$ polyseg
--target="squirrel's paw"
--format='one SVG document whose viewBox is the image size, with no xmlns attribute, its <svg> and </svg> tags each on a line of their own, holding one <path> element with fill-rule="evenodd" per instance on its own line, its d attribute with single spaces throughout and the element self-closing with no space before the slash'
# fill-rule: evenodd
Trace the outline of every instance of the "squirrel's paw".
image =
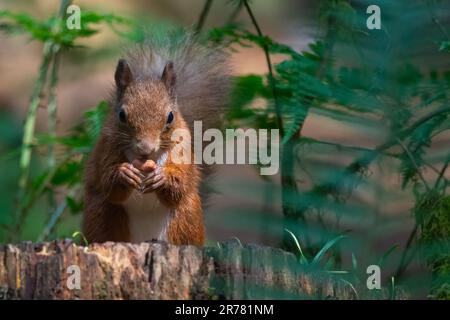
<svg viewBox="0 0 450 320">
<path fill-rule="evenodd" d="M 167 179 L 162 168 L 157 168 L 159 169 L 155 170 L 148 175 L 143 181 L 141 187 L 142 193 L 147 193 L 152 192 L 165 185 L 167 181 Z"/>
<path fill-rule="evenodd" d="M 124 163 L 119 166 L 118 171 L 119 171 L 118 176 L 120 181 L 126 186 L 137 189 L 139 190 L 142 183 L 141 175 L 142 177 L 142 175 L 139 170 L 129 163 Z"/>
</svg>

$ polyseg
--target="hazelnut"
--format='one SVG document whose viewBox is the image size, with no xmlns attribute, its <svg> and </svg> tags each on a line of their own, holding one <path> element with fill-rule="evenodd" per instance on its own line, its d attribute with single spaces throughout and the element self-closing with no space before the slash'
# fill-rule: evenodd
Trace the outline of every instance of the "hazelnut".
<svg viewBox="0 0 450 320">
<path fill-rule="evenodd" d="M 132 161 L 132 165 L 138 169 L 139 170 L 146 173 L 150 172 L 156 168 L 156 163 L 152 160 L 147 160 L 144 162 L 138 159 L 136 159 Z"/>
</svg>

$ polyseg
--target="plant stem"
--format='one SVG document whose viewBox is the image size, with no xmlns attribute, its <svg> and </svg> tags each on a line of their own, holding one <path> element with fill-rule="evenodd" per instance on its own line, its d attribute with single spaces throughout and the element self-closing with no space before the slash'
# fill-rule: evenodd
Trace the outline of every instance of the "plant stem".
<svg viewBox="0 0 450 320">
<path fill-rule="evenodd" d="M 19 204 L 19 208 L 17 209 L 18 213 L 15 223 L 12 229 L 12 234 L 10 238 L 14 241 L 18 240 L 20 236 L 20 231 L 22 226 L 25 222 L 26 217 L 29 211 L 32 207 L 35 202 L 39 199 L 46 190 L 47 186 L 53 178 L 56 173 L 58 168 L 56 166 L 51 170 L 49 170 L 43 182 L 39 186 L 38 188 L 31 190 L 29 196 L 23 198 L 21 203 Z M 74 155 L 68 154 L 66 158 L 61 161 L 61 166 L 67 161 Z"/>
<path fill-rule="evenodd" d="M 69 191 L 69 192 L 62 202 L 56 207 L 53 213 L 52 213 L 48 222 L 44 229 L 38 238 L 38 241 L 43 241 L 48 240 L 49 235 L 51 234 L 60 218 L 66 209 L 68 205 L 67 200 L 67 196 L 71 196 L 71 197 L 79 190 L 75 189 L 73 189 Z"/>
<path fill-rule="evenodd" d="M 33 142 L 37 110 L 39 106 L 44 86 L 47 80 L 47 75 L 49 67 L 59 48 L 56 44 L 49 40 L 44 43 L 43 55 L 41 65 L 39 69 L 39 75 L 33 90 L 24 127 L 24 132 L 22 142 L 22 153 L 20 157 L 20 168 L 21 174 L 19 180 L 19 190 L 22 195 L 28 183 L 28 179 L 30 167 L 31 155 L 31 146 Z M 61 0 L 61 3 L 58 15 L 58 19 L 53 28 L 53 32 L 58 31 L 61 25 L 68 6 L 71 2 L 71 0 Z"/>
<path fill-rule="evenodd" d="M 58 52 L 54 53 L 52 68 L 51 67 L 49 94 L 47 112 L 48 110 L 48 134 L 53 137 L 56 136 L 57 112 L 56 87 L 57 89 L 58 76 L 59 60 L 60 60 Z M 54 148 L 54 144 L 49 144 L 48 149 L 48 162 L 47 162 L 49 169 L 53 168 L 56 162 L 55 157 Z"/>
<path fill-rule="evenodd" d="M 37 81 L 33 90 L 24 127 L 24 131 L 22 143 L 22 150 L 20 160 L 20 166 L 21 174 L 19 180 L 19 188 L 22 195 L 28 182 L 30 164 L 32 151 L 31 146 L 33 142 L 37 110 L 39 106 L 43 89 L 47 79 L 48 70 L 55 53 L 58 49 L 52 41 L 46 41 L 44 44 L 42 60 Z M 61 4 L 60 8 L 59 17 L 62 20 L 66 11 L 67 6 L 70 4 L 71 0 L 61 0 Z"/>
<path fill-rule="evenodd" d="M 242 9 L 243 5 L 243 2 L 241 1 L 240 0 L 238 6 L 234 9 L 227 21 L 227 24 L 229 24 L 233 23 L 239 14 Z"/>
<path fill-rule="evenodd" d="M 28 184 L 32 152 L 32 146 L 34 138 L 37 112 L 45 86 L 50 65 L 54 62 L 56 56 L 60 48 L 58 44 L 54 43 L 51 39 L 44 43 L 42 59 L 37 80 L 32 93 L 28 110 L 24 126 L 24 132 L 22 140 L 22 146 L 19 164 L 20 168 L 19 187 L 17 199 L 19 203 L 19 209 L 16 214 L 13 238 L 17 240 L 20 236 L 20 229 L 27 213 L 22 204 Z M 72 0 L 61 0 L 59 12 L 57 18 L 52 28 L 53 33 L 60 32 L 64 21 L 63 21 L 67 8 L 70 4 Z M 55 68 L 52 72 L 52 76 L 55 75 L 54 80 L 55 82 L 54 87 L 56 87 L 57 78 L 56 77 L 58 67 L 53 64 Z"/>
<path fill-rule="evenodd" d="M 384 153 L 385 151 L 398 144 L 398 139 L 403 139 L 407 137 L 415 130 L 423 124 L 430 120 L 436 116 L 446 113 L 450 113 L 450 107 L 446 107 L 435 111 L 417 120 L 410 126 L 404 130 L 398 133 L 396 137 L 392 137 L 372 150 L 364 153 L 363 155 L 355 160 L 349 165 L 345 168 L 343 174 L 345 176 L 357 173 L 362 168 L 367 168 L 379 155 Z M 315 185 L 310 191 L 306 192 L 310 194 L 315 194 L 316 190 L 320 190 L 321 193 L 324 190 L 334 190 L 336 186 L 324 183 L 326 184 Z M 284 214 L 289 213 L 283 206 L 283 210 Z M 412 233 L 411 237 L 414 237 L 416 230 Z M 295 216 L 300 216 L 297 212 Z M 410 241 L 408 243 L 414 239 L 410 237 Z M 329 194 L 329 191 L 326 192 Z M 306 210 L 307 208 L 302 209 Z"/>
<path fill-rule="evenodd" d="M 22 197 L 28 182 L 29 170 L 31 158 L 31 146 L 33 142 L 37 110 L 39 106 L 44 85 L 46 81 L 48 70 L 52 56 L 52 48 L 53 46 L 51 42 L 45 42 L 43 50 L 43 56 L 37 80 L 33 90 L 29 107 L 24 126 L 24 132 L 22 142 L 22 148 L 20 160 L 20 166 L 21 174 L 19 180 L 19 199 Z"/>
<path fill-rule="evenodd" d="M 53 46 L 51 42 L 47 42 L 44 44 L 43 55 L 41 65 L 39 68 L 39 74 L 31 96 L 31 100 L 25 122 L 22 143 L 22 147 L 19 164 L 20 168 L 19 189 L 17 198 L 19 209 L 16 214 L 14 230 L 11 234 L 11 238 L 14 240 L 18 240 L 20 236 L 21 221 L 23 221 L 23 217 L 25 213 L 23 209 L 23 201 L 28 183 L 30 169 L 31 155 L 31 147 L 34 137 L 34 130 L 36 122 L 36 115 L 41 99 L 42 92 L 47 78 L 48 69 L 51 61 L 52 53 L 52 48 Z"/>
<path fill-rule="evenodd" d="M 285 229 L 296 217 L 296 208 L 291 203 L 292 194 L 297 194 L 298 190 L 296 182 L 293 176 L 294 168 L 294 154 L 295 142 L 291 138 L 284 146 L 281 158 L 281 174 L 282 196 L 282 207 L 284 216 L 286 220 L 285 223 Z M 269 74 L 268 77 L 274 101 L 275 107 L 277 126 L 280 131 L 280 136 L 284 137 L 284 130 L 281 112 L 282 112 L 278 97 L 270 54 L 269 53 L 269 48 L 266 42 L 264 42 L 262 47 L 264 52 Z M 259 25 L 247 0 L 242 1 L 259 37 L 264 38 L 264 35 Z M 286 237 L 283 237 L 283 244 L 288 247 L 289 241 Z"/>
<path fill-rule="evenodd" d="M 422 174 L 418 165 L 410 151 L 401 139 L 397 138 L 396 139 L 399 144 L 404 150 L 409 158 L 411 162 L 415 168 L 416 171 L 423 183 L 427 190 L 428 191 L 430 191 L 430 188 L 426 180 Z"/>
<path fill-rule="evenodd" d="M 281 107 L 279 101 L 275 83 L 275 79 L 274 77 L 272 64 L 267 43 L 263 42 L 263 49 L 269 73 L 269 84 L 271 88 L 274 100 L 276 115 L 277 125 L 280 132 L 280 136 L 283 137 L 284 135 L 284 130 L 282 120 L 281 111 Z M 250 6 L 249 5 L 247 0 L 243 0 L 244 5 L 256 30 L 259 37 L 264 38 L 264 34 L 262 32 Z"/>
<path fill-rule="evenodd" d="M 53 230 L 55 225 L 67 207 L 67 201 L 63 200 L 50 217 L 49 221 L 42 232 L 38 237 L 38 241 L 46 241 Z"/>
<path fill-rule="evenodd" d="M 203 28 L 207 17 L 211 7 L 212 3 L 213 0 L 206 0 L 203 8 L 201 13 L 195 30 L 197 34 L 198 33 L 201 32 Z"/>
<path fill-rule="evenodd" d="M 444 175 L 449 165 L 450 161 L 450 156 L 449 156 L 446 161 L 444 165 L 439 173 L 439 174 L 434 186 L 435 190 L 438 187 L 441 180 L 442 179 L 444 178 Z"/>
<path fill-rule="evenodd" d="M 307 223 L 300 209 L 288 198 L 292 198 L 292 194 L 298 195 L 298 190 L 297 183 L 294 176 L 295 147 L 297 144 L 297 139 L 301 137 L 301 133 L 304 123 L 303 119 L 296 134 L 292 135 L 284 145 L 281 159 L 282 159 L 281 169 L 282 199 L 282 209 L 287 223 L 293 222 L 297 219 L 300 219 L 303 223 Z M 333 18 L 329 18 L 328 23 L 327 31 L 325 36 L 326 40 L 326 46 L 322 61 L 315 75 L 320 80 L 324 75 L 326 70 L 326 66 L 332 54 L 335 40 L 333 24 L 335 22 Z M 308 100 L 304 120 L 307 117 L 310 107 L 317 103 L 317 100 L 313 98 L 308 98 Z M 305 235 L 305 241 L 307 244 L 307 251 L 310 241 L 308 235 Z M 284 237 L 283 242 L 283 246 L 289 250 L 288 243 Z"/>
<path fill-rule="evenodd" d="M 54 137 L 56 136 L 57 114 L 57 103 L 56 92 L 58 80 L 58 73 L 60 56 L 59 52 L 55 52 L 52 63 L 50 74 L 50 82 L 48 104 L 47 108 L 48 116 L 48 132 L 49 136 Z M 50 172 L 55 167 L 56 163 L 56 158 L 54 144 L 52 143 L 48 145 L 48 154 L 47 165 Z M 53 211 L 56 210 L 55 192 L 48 192 L 48 213 L 50 217 L 53 215 Z"/>
<path fill-rule="evenodd" d="M 432 20 L 435 25 L 436 23 L 436 25 L 447 39 L 450 39 L 450 36 L 446 29 L 441 23 L 434 13 L 431 7 L 430 0 L 426 1 L 428 10 Z"/>
<path fill-rule="evenodd" d="M 430 120 L 434 117 L 438 115 L 446 113 L 450 113 L 450 107 L 444 108 L 435 111 L 417 120 L 409 127 L 399 133 L 397 137 L 391 138 L 382 144 L 378 146 L 373 150 L 366 153 L 363 157 L 358 159 L 350 164 L 346 169 L 347 171 L 351 169 L 355 164 L 361 163 L 366 166 L 370 164 L 377 156 L 377 155 L 382 153 L 390 148 L 394 146 L 398 143 L 397 139 L 402 139 L 410 135 L 413 131 L 426 122 Z"/>
<path fill-rule="evenodd" d="M 416 236 L 418 228 L 418 224 L 416 223 L 408 238 L 405 248 L 402 254 L 401 260 L 394 277 L 397 279 L 400 279 L 407 267 L 408 263 L 405 263 L 406 259 L 406 258 L 411 247 L 412 243 Z"/>
</svg>

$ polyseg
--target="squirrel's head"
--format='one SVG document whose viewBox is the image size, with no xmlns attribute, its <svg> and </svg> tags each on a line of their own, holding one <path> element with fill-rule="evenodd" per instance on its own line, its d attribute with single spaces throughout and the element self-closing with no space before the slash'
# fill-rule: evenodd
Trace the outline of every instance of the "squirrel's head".
<svg viewBox="0 0 450 320">
<path fill-rule="evenodd" d="M 160 79 L 142 81 L 134 78 L 129 65 L 126 60 L 120 59 L 115 72 L 115 81 L 117 93 L 114 120 L 118 129 L 119 148 L 123 146 L 125 153 L 129 159 L 157 159 L 164 152 L 170 148 L 172 144 L 171 137 L 174 128 L 178 127 L 183 121 L 176 105 L 175 88 L 176 76 L 172 62 L 168 62 L 165 67 Z"/>
</svg>

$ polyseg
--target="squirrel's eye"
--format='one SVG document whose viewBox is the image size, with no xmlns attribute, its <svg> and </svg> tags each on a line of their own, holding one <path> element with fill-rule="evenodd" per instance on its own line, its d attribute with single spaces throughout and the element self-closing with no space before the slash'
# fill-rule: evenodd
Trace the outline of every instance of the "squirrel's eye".
<svg viewBox="0 0 450 320">
<path fill-rule="evenodd" d="M 124 110 L 121 110 L 118 115 L 119 116 L 119 120 L 123 123 L 126 123 L 127 119 L 126 114 Z"/>
<path fill-rule="evenodd" d="M 172 123 L 172 122 L 174 118 L 174 116 L 172 111 L 170 111 L 167 118 L 167 122 L 165 123 L 169 124 Z"/>
</svg>

